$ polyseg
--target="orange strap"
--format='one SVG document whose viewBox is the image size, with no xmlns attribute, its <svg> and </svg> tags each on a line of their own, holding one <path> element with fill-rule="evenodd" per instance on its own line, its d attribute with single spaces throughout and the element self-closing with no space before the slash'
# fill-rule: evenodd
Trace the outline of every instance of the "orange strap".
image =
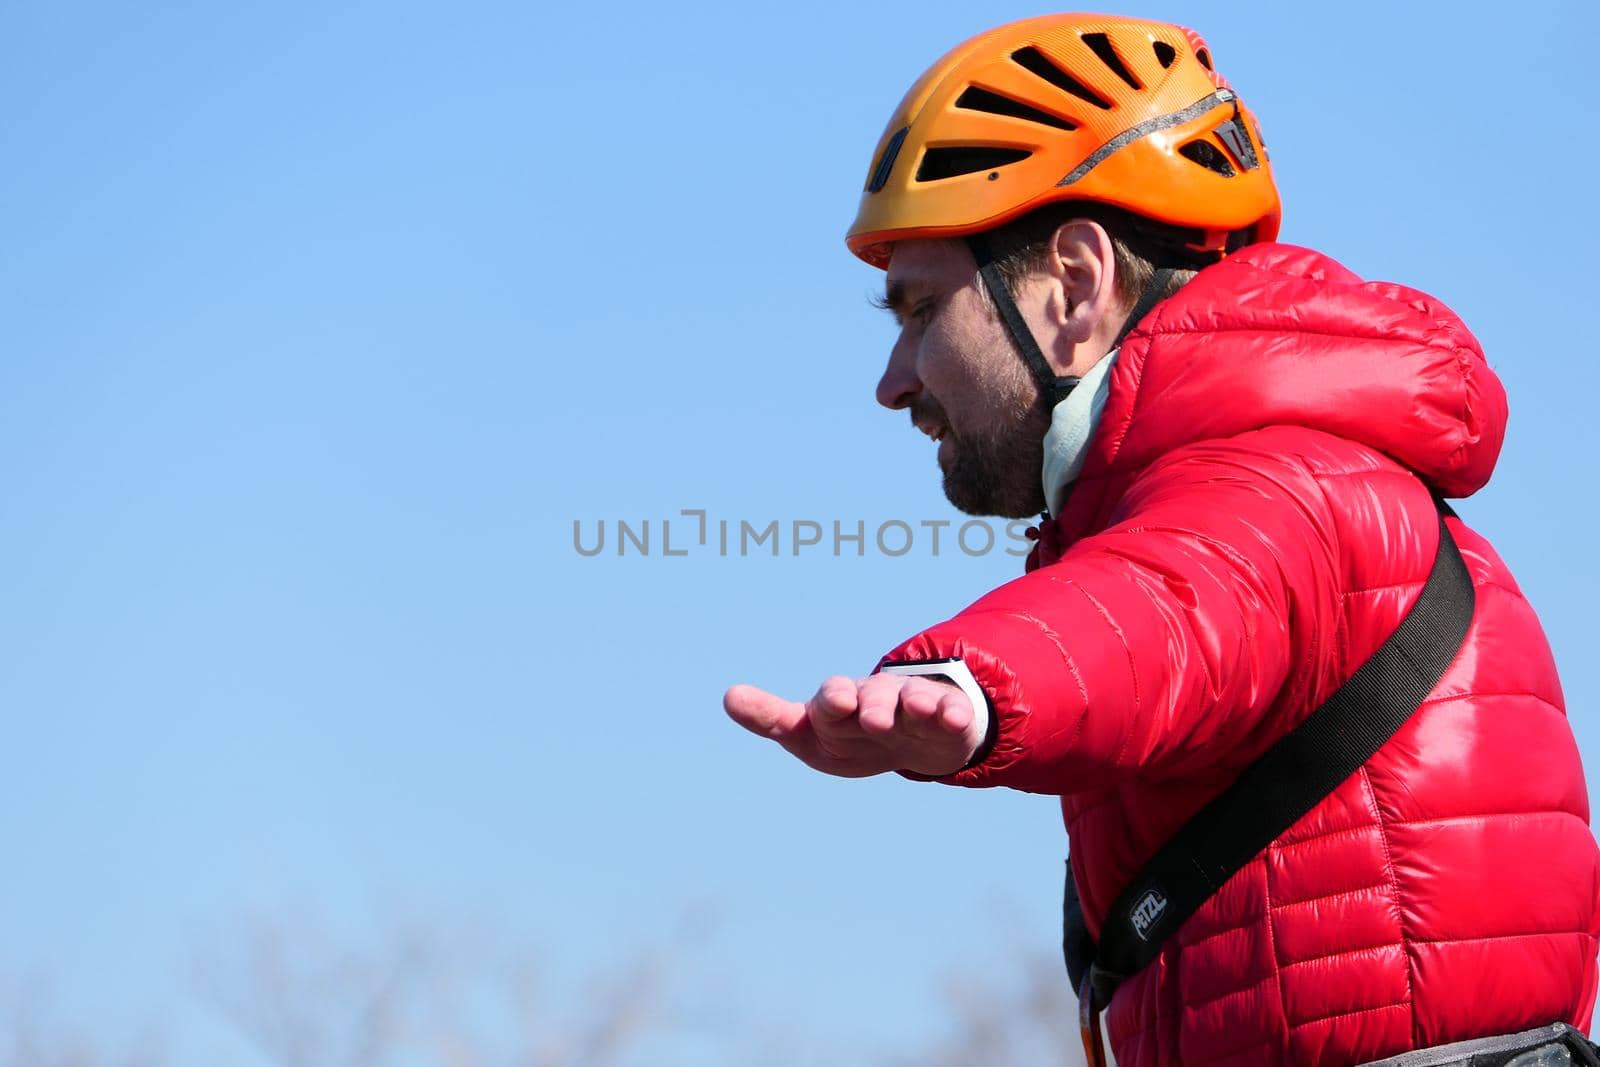
<svg viewBox="0 0 1600 1067">
<path fill-rule="evenodd" d="M 1080 1029 L 1088 1067 L 1106 1067 L 1107 1062 L 1100 1022 L 1100 1012 L 1096 1006 L 1090 982 L 1090 974 L 1086 971 L 1079 991 Z"/>
</svg>

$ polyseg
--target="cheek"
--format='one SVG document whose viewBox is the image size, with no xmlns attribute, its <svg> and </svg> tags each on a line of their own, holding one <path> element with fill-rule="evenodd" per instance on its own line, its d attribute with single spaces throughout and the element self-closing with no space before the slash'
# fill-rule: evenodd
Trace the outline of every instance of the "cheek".
<svg viewBox="0 0 1600 1067">
<path fill-rule="evenodd" d="M 943 405 L 955 430 L 969 431 L 990 425 L 1004 414 L 1027 408 L 1032 402 L 1033 380 L 999 324 L 982 314 L 961 316 L 939 317 L 924 336 L 919 354 L 919 366 L 926 391 Z"/>
<path fill-rule="evenodd" d="M 919 353 L 919 368 L 923 381 L 933 397 L 946 405 L 970 403 L 975 390 L 981 387 L 986 377 L 982 352 L 969 331 L 946 316 L 940 316 L 930 326 L 923 338 Z"/>
</svg>

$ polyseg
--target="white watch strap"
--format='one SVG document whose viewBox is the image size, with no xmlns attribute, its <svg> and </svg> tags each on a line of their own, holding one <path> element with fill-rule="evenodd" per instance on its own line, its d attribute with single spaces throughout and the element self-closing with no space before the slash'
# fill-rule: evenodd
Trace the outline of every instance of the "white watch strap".
<svg viewBox="0 0 1600 1067">
<path fill-rule="evenodd" d="M 990 714 L 988 699 L 965 662 L 957 657 L 937 660 L 884 664 L 879 673 L 907 676 L 926 676 L 942 678 L 956 685 L 968 698 L 973 708 L 980 738 L 987 734 Z"/>
</svg>

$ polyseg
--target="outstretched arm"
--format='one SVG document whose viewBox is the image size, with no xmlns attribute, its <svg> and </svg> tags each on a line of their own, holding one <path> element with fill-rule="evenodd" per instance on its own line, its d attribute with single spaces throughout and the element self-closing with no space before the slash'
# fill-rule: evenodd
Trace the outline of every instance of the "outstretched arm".
<svg viewBox="0 0 1600 1067">
<path fill-rule="evenodd" d="M 1190 774 L 1229 758 L 1249 760 L 1283 731 L 1273 712 L 1308 707 L 1306 691 L 1337 685 L 1339 625 L 1344 593 L 1335 519 L 1306 459 L 1276 453 L 1269 441 L 1238 439 L 1188 447 L 1154 466 L 1129 490 L 1109 528 L 1074 544 L 1058 562 L 1004 585 L 953 618 L 909 638 L 878 664 L 881 672 L 909 662 L 957 661 L 975 678 L 976 702 L 955 685 L 881 673 L 865 679 L 831 678 L 803 705 L 743 685 L 730 689 L 723 703 L 731 717 L 754 732 L 770 737 L 812 767 L 841 776 L 865 776 L 891 770 L 961 785 L 1003 786 L 1056 795 L 1103 787 L 1130 774 Z M 1394 531 L 1397 538 L 1437 536 L 1431 527 Z M 1414 510 L 1432 519 L 1431 506 Z"/>
</svg>

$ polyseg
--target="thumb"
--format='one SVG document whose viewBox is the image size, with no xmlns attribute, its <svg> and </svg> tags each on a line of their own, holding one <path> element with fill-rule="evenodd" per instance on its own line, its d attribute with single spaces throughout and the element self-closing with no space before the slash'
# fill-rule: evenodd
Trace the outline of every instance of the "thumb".
<svg viewBox="0 0 1600 1067">
<path fill-rule="evenodd" d="M 733 720 L 753 733 L 783 742 L 808 723 L 806 705 L 788 701 L 750 685 L 735 685 L 726 692 L 723 699 L 724 709 Z"/>
</svg>

